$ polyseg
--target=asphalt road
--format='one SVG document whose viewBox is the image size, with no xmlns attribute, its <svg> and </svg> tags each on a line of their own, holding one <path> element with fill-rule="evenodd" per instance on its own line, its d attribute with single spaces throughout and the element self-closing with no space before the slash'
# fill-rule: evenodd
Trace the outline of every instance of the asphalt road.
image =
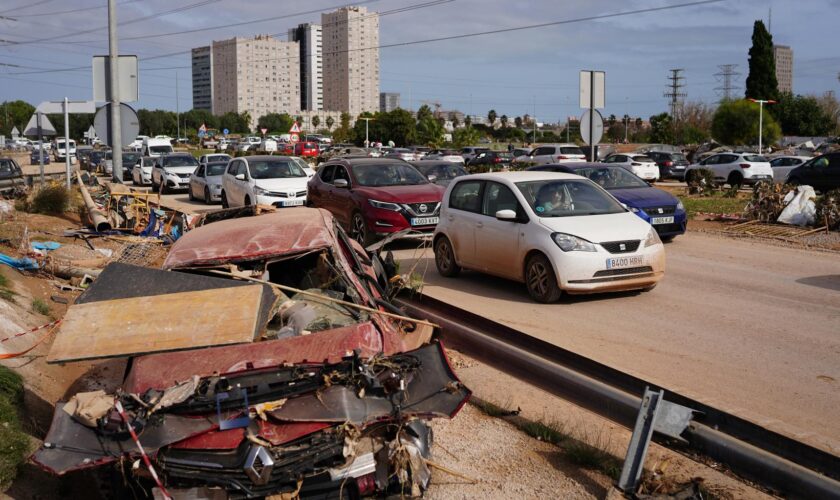
<svg viewBox="0 0 840 500">
<path fill-rule="evenodd" d="M 556 304 L 544 305 L 531 302 L 523 285 L 473 272 L 464 272 L 457 278 L 442 278 L 437 274 L 431 250 L 421 253 L 405 242 L 394 253 L 402 261 L 402 273 L 416 261 L 415 271 L 425 276 L 425 294 L 454 304 L 609 365 L 836 454 L 840 452 L 840 256 L 690 232 L 667 245 L 666 277 L 652 292 L 566 297 Z"/>
</svg>

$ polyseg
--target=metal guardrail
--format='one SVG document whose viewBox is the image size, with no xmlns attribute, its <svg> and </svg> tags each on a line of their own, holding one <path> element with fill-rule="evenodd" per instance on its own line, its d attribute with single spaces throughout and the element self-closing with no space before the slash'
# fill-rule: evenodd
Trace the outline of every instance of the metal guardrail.
<svg viewBox="0 0 840 500">
<path fill-rule="evenodd" d="M 640 396 L 649 387 L 664 390 L 669 401 L 695 410 L 697 414 L 682 436 L 688 445 L 657 437 L 656 441 L 671 448 L 696 451 L 727 466 L 738 475 L 790 498 L 840 499 L 840 457 L 833 455 L 687 397 L 681 395 L 506 326 L 427 296 L 399 297 L 395 302 L 410 314 L 440 324 L 446 345 L 557 396 L 567 400 L 628 428 L 633 429 L 641 404 Z"/>
</svg>

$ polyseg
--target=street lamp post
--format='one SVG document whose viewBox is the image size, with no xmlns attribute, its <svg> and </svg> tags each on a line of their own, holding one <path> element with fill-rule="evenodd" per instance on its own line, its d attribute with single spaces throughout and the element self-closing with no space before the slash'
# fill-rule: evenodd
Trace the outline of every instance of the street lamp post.
<svg viewBox="0 0 840 500">
<path fill-rule="evenodd" d="M 364 120 L 365 120 L 366 124 L 366 131 L 365 148 L 369 147 L 369 121 L 373 120 L 373 118 L 365 117 L 359 117 L 359 119 Z"/>
<path fill-rule="evenodd" d="M 759 103 L 760 107 L 759 130 L 759 136 L 758 151 L 759 155 L 763 153 L 762 145 L 763 123 L 763 104 L 774 104 L 777 102 L 773 100 L 764 100 L 749 98 L 750 101 L 754 102 Z"/>
</svg>

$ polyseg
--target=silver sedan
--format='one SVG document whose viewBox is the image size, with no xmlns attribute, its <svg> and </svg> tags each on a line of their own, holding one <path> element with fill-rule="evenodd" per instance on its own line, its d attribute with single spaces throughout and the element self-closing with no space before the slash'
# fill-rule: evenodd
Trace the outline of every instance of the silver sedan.
<svg viewBox="0 0 840 500">
<path fill-rule="evenodd" d="M 228 162 L 211 162 L 204 164 L 200 164 L 190 177 L 188 193 L 190 200 L 202 200 L 207 204 L 221 202 L 222 176 L 227 166 Z"/>
</svg>

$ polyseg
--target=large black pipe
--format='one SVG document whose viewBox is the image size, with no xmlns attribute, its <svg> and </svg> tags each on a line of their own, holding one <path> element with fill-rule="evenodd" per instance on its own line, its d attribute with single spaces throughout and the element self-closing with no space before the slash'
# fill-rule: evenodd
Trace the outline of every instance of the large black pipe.
<svg viewBox="0 0 840 500">
<path fill-rule="evenodd" d="M 421 299 L 396 298 L 396 303 L 411 315 L 439 324 L 445 344 L 491 366 L 600 415 L 628 428 L 632 428 L 641 402 L 640 396 L 645 385 L 656 386 L 515 330 L 425 296 Z M 725 464 L 742 476 L 792 498 L 840 498 L 840 483 L 816 470 L 839 474 L 840 469 L 834 468 L 838 458 L 672 392 L 666 391 L 667 400 L 704 412 L 723 427 L 718 430 L 694 421 L 684 435 L 693 447 L 713 459 Z M 741 434 L 749 431 L 752 444 L 724 432 L 728 423 Z M 789 456 L 804 458 L 806 463 L 790 461 Z M 772 452 L 780 449 L 787 452 L 785 457 Z M 781 443 L 798 448 L 785 450 Z"/>
</svg>

